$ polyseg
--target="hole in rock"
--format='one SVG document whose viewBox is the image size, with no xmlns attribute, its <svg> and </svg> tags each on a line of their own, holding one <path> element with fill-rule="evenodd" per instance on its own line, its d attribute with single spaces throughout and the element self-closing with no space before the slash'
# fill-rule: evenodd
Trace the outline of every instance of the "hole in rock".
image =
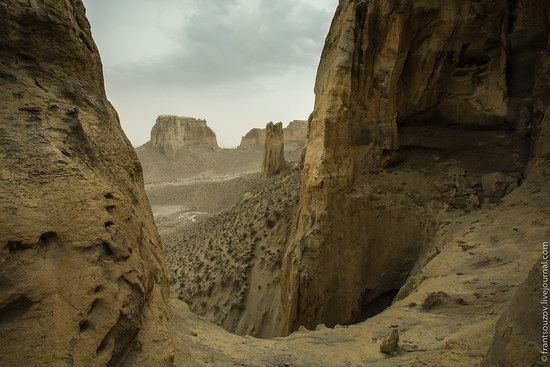
<svg viewBox="0 0 550 367">
<path fill-rule="evenodd" d="M 99 346 L 97 347 L 96 351 L 96 355 L 98 355 L 102 353 L 107 347 L 109 343 L 109 333 L 101 342 Z"/>
<path fill-rule="evenodd" d="M 367 303 L 362 305 L 361 312 L 358 317 L 354 321 L 354 323 L 359 323 L 367 320 L 368 319 L 381 313 L 386 309 L 391 306 L 393 302 L 399 291 L 398 289 L 393 289 L 388 291 L 381 294 L 371 301 Z"/>
<path fill-rule="evenodd" d="M 32 307 L 33 303 L 29 298 L 24 295 L 18 295 L 15 299 L 4 306 L 0 307 L 0 323 L 5 323 L 17 321 L 19 319 Z"/>
<path fill-rule="evenodd" d="M 111 247 L 109 243 L 105 242 L 103 242 L 103 246 L 102 244 L 104 254 L 109 257 L 111 257 L 115 255 L 115 254 Z"/>
<path fill-rule="evenodd" d="M 58 239 L 58 237 L 57 233 L 53 232 L 46 232 L 40 236 L 38 243 L 39 246 L 42 247 L 56 243 Z"/>
<path fill-rule="evenodd" d="M 84 321 L 80 323 L 79 328 L 80 332 L 83 332 L 89 329 L 90 327 L 89 323 L 86 321 Z"/>
<path fill-rule="evenodd" d="M 8 241 L 6 245 L 6 247 L 10 253 L 14 253 L 26 250 L 28 247 L 23 245 L 22 241 Z"/>
</svg>

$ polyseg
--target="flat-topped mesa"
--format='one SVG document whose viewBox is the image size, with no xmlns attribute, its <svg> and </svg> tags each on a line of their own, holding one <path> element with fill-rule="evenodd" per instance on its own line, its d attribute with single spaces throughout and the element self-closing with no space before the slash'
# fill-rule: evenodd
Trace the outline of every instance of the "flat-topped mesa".
<svg viewBox="0 0 550 367">
<path fill-rule="evenodd" d="M 265 129 L 258 128 L 254 128 L 249 131 L 246 135 L 242 137 L 241 142 L 239 146 L 240 149 L 258 148 L 263 147 L 266 137 L 266 133 Z"/>
<path fill-rule="evenodd" d="M 284 171 L 287 167 L 284 155 L 284 136 L 282 124 L 281 122 L 275 124 L 271 122 L 266 125 L 266 135 L 264 147 L 264 156 L 262 166 L 262 175 L 265 177 L 270 177 Z"/>
<path fill-rule="evenodd" d="M 286 128 L 284 128 L 284 140 L 285 144 L 296 143 L 305 143 L 307 136 L 307 128 L 308 122 L 305 120 L 294 120 L 289 122 Z"/>
<path fill-rule="evenodd" d="M 283 128 L 284 142 L 286 144 L 301 143 L 305 144 L 307 137 L 307 121 L 303 120 L 294 120 L 288 123 L 287 127 Z M 263 148 L 266 137 L 266 129 L 254 128 L 242 137 L 239 148 L 243 149 L 258 148 Z"/>
<path fill-rule="evenodd" d="M 151 132 L 151 141 L 152 145 L 160 149 L 167 158 L 174 158 L 177 151 L 184 147 L 202 145 L 214 149 L 219 149 L 217 142 L 216 135 L 213 130 L 208 127 L 206 120 L 187 117 L 183 117 L 171 115 L 160 115 L 157 119 L 155 124 Z"/>
</svg>

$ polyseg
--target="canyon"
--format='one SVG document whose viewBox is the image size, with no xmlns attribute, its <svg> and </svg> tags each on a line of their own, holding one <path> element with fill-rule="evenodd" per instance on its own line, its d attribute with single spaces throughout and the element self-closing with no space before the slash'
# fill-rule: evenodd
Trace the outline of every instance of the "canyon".
<svg viewBox="0 0 550 367">
<path fill-rule="evenodd" d="M 122 130 L 118 117 L 105 94 L 101 62 L 81 0 L 8 1 L 0 5 L 0 162 L 0 365 L 59 366 L 432 366 L 540 366 L 540 304 L 544 242 L 550 237 L 550 4 L 544 0 L 447 0 L 340 0 L 321 57 L 316 80 L 314 110 L 307 123 L 273 124 L 245 135 L 240 148 L 229 151 L 217 147 L 216 136 L 203 120 L 161 115 L 153 129 L 150 142 L 134 150 Z M 288 154 L 287 145 L 306 146 Z M 264 151 L 263 176 L 260 151 Z"/>
</svg>

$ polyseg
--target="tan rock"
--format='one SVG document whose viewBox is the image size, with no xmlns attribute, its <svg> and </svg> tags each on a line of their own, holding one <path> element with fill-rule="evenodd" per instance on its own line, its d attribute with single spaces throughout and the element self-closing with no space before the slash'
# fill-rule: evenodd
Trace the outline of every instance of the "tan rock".
<svg viewBox="0 0 550 367">
<path fill-rule="evenodd" d="M 0 4 L 0 93 L 3 103 L 0 112 L 0 307 L 0 366 L 122 366 L 170 366 L 174 353 L 167 314 L 168 284 L 160 242 L 144 190 L 140 166 L 131 144 L 123 133 L 116 113 L 105 95 L 100 57 L 92 37 L 82 1 L 60 1 L 46 0 L 38 2 L 9 1 Z"/>
<path fill-rule="evenodd" d="M 391 354 L 397 349 L 399 340 L 399 333 L 397 329 L 393 329 L 391 333 L 383 339 L 383 340 L 380 345 L 380 351 L 383 353 L 387 354 Z"/>
<path fill-rule="evenodd" d="M 162 115 L 157 118 L 156 123 L 151 132 L 151 144 L 161 150 L 166 157 L 170 159 L 174 159 L 177 152 L 183 147 L 197 145 L 202 145 L 214 149 L 219 149 L 214 131 L 207 126 L 207 121 L 194 118 L 169 115 Z"/>
<path fill-rule="evenodd" d="M 263 147 L 265 142 L 266 133 L 265 129 L 255 128 L 249 131 L 246 135 L 242 137 L 241 142 L 239 146 L 240 149 L 258 148 Z"/>
<path fill-rule="evenodd" d="M 292 144 L 296 143 L 301 144 L 305 144 L 307 137 L 307 128 L 308 122 L 303 120 L 292 120 L 283 130 L 284 140 L 285 144 Z M 244 149 L 257 148 L 261 148 L 264 146 L 266 133 L 266 129 L 254 128 L 247 133 L 246 135 L 242 137 L 239 148 Z"/>
<path fill-rule="evenodd" d="M 307 126 L 308 122 L 304 120 L 294 120 L 289 122 L 287 126 L 283 130 L 284 140 L 285 144 L 300 143 L 304 143 L 307 138 Z"/>
<path fill-rule="evenodd" d="M 367 224 L 369 205 L 367 195 L 361 196 L 366 181 L 361 179 L 367 172 L 376 172 L 399 156 L 407 160 L 408 153 L 400 150 L 400 131 L 420 126 L 417 130 L 436 131 L 444 126 L 452 126 L 449 136 L 474 129 L 495 130 L 504 124 L 516 126 L 518 121 L 511 111 L 533 110 L 533 102 L 548 100 L 547 76 L 534 78 L 533 69 L 548 70 L 548 63 L 536 64 L 539 55 L 547 49 L 548 19 L 543 1 L 522 2 L 513 7 L 506 1 L 447 1 L 444 6 L 431 0 L 370 2 L 357 0 L 347 0 L 339 3 L 321 58 L 315 86 L 316 100 L 309 132 L 301 183 L 299 216 L 283 261 L 281 303 L 288 332 L 300 326 L 313 327 L 322 322 L 328 325 L 352 322 L 360 312 L 360 306 L 376 292 L 368 284 L 391 284 L 400 277 L 379 279 L 374 268 L 385 269 L 406 266 L 388 253 L 401 254 L 409 244 L 403 240 L 385 241 L 382 247 L 368 239 L 379 236 L 381 227 Z M 543 137 L 547 135 L 547 101 L 537 104 L 535 157 L 541 166 L 548 156 Z M 520 149 L 530 143 L 521 140 L 522 132 L 512 142 Z M 409 256 L 414 257 L 418 249 L 411 248 Z M 517 19 L 511 28 L 508 19 Z M 479 158 L 468 158 L 469 163 Z M 434 155 L 433 161 L 442 157 Z"/>
<path fill-rule="evenodd" d="M 285 160 L 284 151 L 284 143 L 282 123 L 280 122 L 275 124 L 271 121 L 266 127 L 266 138 L 264 146 L 264 156 L 262 166 L 262 175 L 265 177 L 270 177 L 281 172 L 287 168 L 287 164 Z"/>
</svg>

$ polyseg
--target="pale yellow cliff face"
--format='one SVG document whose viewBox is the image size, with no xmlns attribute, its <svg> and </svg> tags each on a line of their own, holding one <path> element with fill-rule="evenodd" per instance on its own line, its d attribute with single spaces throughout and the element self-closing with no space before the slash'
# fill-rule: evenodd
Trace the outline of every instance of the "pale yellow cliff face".
<svg viewBox="0 0 550 367">
<path fill-rule="evenodd" d="M 262 176 L 266 177 L 270 177 L 281 172 L 287 168 L 287 165 L 284 154 L 285 150 L 284 147 L 283 128 L 281 122 L 275 124 L 272 122 L 266 125 L 266 136 L 264 146 L 264 156 L 262 166 Z"/>
<path fill-rule="evenodd" d="M 250 130 L 246 135 L 242 137 L 241 142 L 239 148 L 243 149 L 254 148 L 258 148 L 263 147 L 265 141 L 266 133 L 265 129 L 255 128 Z"/>
<path fill-rule="evenodd" d="M 316 100 L 310 128 L 301 181 L 300 208 L 292 242 L 288 246 L 283 264 L 281 308 L 286 315 L 288 332 L 302 325 L 313 327 L 321 322 L 331 324 L 352 322 L 365 298 L 365 284 L 369 282 L 367 267 L 399 266 L 391 256 L 384 260 L 372 258 L 376 252 L 369 240 L 375 230 L 356 221 L 370 207 L 366 198 L 350 198 L 360 189 L 356 183 L 361 175 L 407 159 L 407 154 L 399 149 L 419 146 L 431 149 L 429 141 L 442 139 L 437 135 L 425 135 L 422 125 L 434 134 L 449 125 L 458 132 L 479 129 L 494 131 L 504 128 L 517 132 L 518 162 L 525 161 L 525 146 L 529 145 L 526 130 L 533 128 L 541 132 L 535 143 L 535 162 L 540 155 L 547 156 L 541 137 L 545 137 L 547 117 L 542 121 L 547 104 L 533 108 L 535 79 L 533 71 L 543 66 L 537 64 L 538 56 L 547 48 L 548 30 L 547 3 L 536 1 L 510 8 L 507 1 L 448 1 L 443 4 L 432 0 L 410 1 L 348 1 L 340 1 L 322 56 L 315 88 Z M 395 247 L 382 250 L 397 253 L 405 249 L 406 241 L 396 241 Z M 455 144 L 466 148 L 469 140 L 465 138 L 462 143 L 450 142 L 448 146 L 437 147 L 444 150 Z M 520 165 L 514 169 L 521 171 L 526 167 Z M 317 306 L 318 298 L 326 301 Z M 487 160 L 486 169 L 493 165 Z"/>
<path fill-rule="evenodd" d="M 0 366 L 76 366 L 135 365 L 168 366 L 174 353 L 169 332 L 167 311 L 168 285 L 160 241 L 145 194 L 139 161 L 120 126 L 117 114 L 105 96 L 101 63 L 81 1 L 44 1 L 36 2 L 7 1 L 0 5 L 0 92 L 2 103 L 0 116 Z"/>
<path fill-rule="evenodd" d="M 287 127 L 283 128 L 284 143 L 288 145 L 295 143 L 300 144 L 305 144 L 307 137 L 307 121 L 299 120 L 294 120 L 288 123 Z M 266 136 L 266 129 L 254 128 L 248 132 L 245 136 L 242 137 L 239 148 L 243 149 L 256 148 L 263 148 Z"/>
<path fill-rule="evenodd" d="M 178 151 L 185 147 L 201 145 L 213 149 L 219 149 L 217 142 L 216 135 L 207 125 L 206 121 L 193 118 L 167 115 L 160 115 L 157 120 L 151 132 L 151 143 L 156 147 L 169 159 L 174 159 Z"/>
</svg>

